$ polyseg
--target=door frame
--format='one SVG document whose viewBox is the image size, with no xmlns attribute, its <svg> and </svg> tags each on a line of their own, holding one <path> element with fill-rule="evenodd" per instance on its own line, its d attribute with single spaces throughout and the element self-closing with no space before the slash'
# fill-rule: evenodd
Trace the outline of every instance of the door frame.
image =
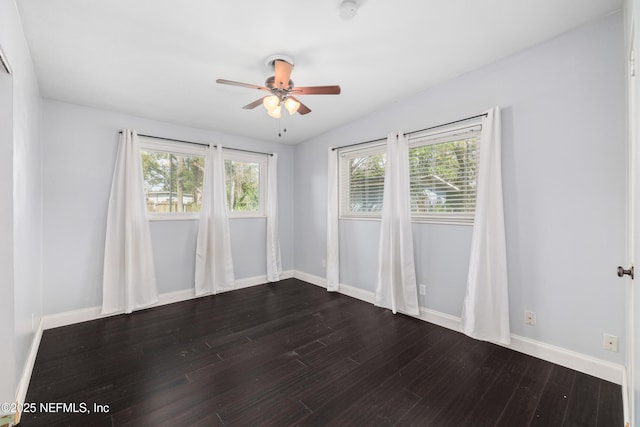
<svg viewBox="0 0 640 427">
<path fill-rule="evenodd" d="M 628 157 L 627 172 L 627 261 L 625 268 L 631 268 L 636 262 L 636 254 L 640 248 L 640 235 L 636 235 L 640 228 L 640 220 L 637 216 L 640 212 L 637 204 L 640 200 L 640 185 L 636 185 L 640 166 L 638 135 L 638 123 L 636 116 L 640 99 L 636 77 L 637 73 L 635 48 L 636 44 L 635 20 L 636 12 L 635 4 L 637 0 L 627 0 L 625 4 L 625 51 L 627 60 L 626 71 L 627 95 L 627 153 Z M 640 397 L 640 382 L 636 378 L 640 371 L 640 364 L 636 363 L 638 352 L 636 346 L 640 345 L 640 339 L 636 338 L 636 333 L 640 332 L 640 316 L 635 315 L 635 308 L 640 306 L 635 300 L 640 296 L 634 289 L 633 280 L 625 275 L 624 281 L 625 291 L 626 336 L 627 344 L 626 365 L 622 380 L 622 389 L 623 407 L 625 427 L 629 427 L 633 425 L 640 426 L 639 414 L 635 414 L 638 408 L 636 402 Z"/>
</svg>

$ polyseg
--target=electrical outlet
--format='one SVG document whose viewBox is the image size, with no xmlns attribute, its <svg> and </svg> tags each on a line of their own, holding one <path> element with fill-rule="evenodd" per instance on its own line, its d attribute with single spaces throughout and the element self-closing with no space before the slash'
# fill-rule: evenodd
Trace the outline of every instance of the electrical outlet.
<svg viewBox="0 0 640 427">
<path fill-rule="evenodd" d="M 603 337 L 603 348 L 606 350 L 614 352 L 618 352 L 618 337 L 613 335 L 608 334 L 604 334 Z"/>
<path fill-rule="evenodd" d="M 533 326 L 537 325 L 536 324 L 536 313 L 532 311 L 526 309 L 524 319 L 525 317 L 525 324 Z"/>
<path fill-rule="evenodd" d="M 325 268 L 326 268 L 326 259 L 322 259 L 322 267 Z"/>
<path fill-rule="evenodd" d="M 425 294 L 426 296 L 426 285 L 422 284 L 420 284 L 419 287 L 419 294 L 424 296 Z"/>
</svg>

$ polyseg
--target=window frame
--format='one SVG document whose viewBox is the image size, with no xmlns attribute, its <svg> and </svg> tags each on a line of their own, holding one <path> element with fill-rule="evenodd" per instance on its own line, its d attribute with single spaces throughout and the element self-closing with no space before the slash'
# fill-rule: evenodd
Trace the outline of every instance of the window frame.
<svg viewBox="0 0 640 427">
<path fill-rule="evenodd" d="M 377 221 L 381 220 L 381 212 L 349 212 L 349 178 L 346 168 L 351 158 L 369 155 L 386 154 L 386 140 L 383 142 L 375 142 L 355 148 L 351 147 L 343 149 L 338 149 L 338 189 L 339 219 L 354 220 L 372 220 Z M 473 120 L 462 125 L 443 127 L 428 131 L 416 133 L 409 136 L 408 145 L 410 149 L 424 146 L 456 141 L 474 136 L 479 147 L 476 161 L 479 162 L 481 133 L 482 128 L 480 120 Z M 473 225 L 475 214 L 475 206 L 474 213 L 470 214 L 415 213 L 411 211 L 411 221 L 415 223 L 422 223 L 456 225 Z"/>
<path fill-rule="evenodd" d="M 256 211 L 243 212 L 239 211 L 232 211 L 230 206 L 227 206 L 228 215 L 230 219 L 247 218 L 266 218 L 267 193 L 268 165 L 267 154 L 245 153 L 231 149 L 223 149 L 223 160 L 225 163 L 225 197 L 227 197 L 226 190 L 226 160 L 249 163 L 258 163 L 260 167 L 259 170 L 259 209 Z"/>
<path fill-rule="evenodd" d="M 204 144 L 178 142 L 166 139 L 154 138 L 139 136 L 139 147 L 140 151 L 152 151 L 177 155 L 198 156 L 204 158 L 205 168 L 209 166 L 206 163 L 206 151 L 208 146 Z M 160 213 L 154 212 L 150 212 L 145 208 L 146 216 L 149 221 L 169 221 L 200 220 L 200 212 L 164 212 Z M 142 153 L 140 153 L 140 162 L 142 162 Z M 142 178 L 144 183 L 144 175 Z"/>
</svg>

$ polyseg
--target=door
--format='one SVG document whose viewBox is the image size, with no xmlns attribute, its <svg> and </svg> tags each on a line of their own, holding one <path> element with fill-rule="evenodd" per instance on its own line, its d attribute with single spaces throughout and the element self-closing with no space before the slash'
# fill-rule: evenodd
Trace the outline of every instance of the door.
<svg viewBox="0 0 640 427">
<path fill-rule="evenodd" d="M 640 171 L 640 144 L 638 140 L 638 121 L 636 117 L 640 100 L 637 84 L 635 58 L 636 35 L 634 30 L 635 18 L 637 12 L 633 6 L 626 11 L 630 14 L 628 30 L 628 53 L 629 65 L 627 74 L 628 78 L 628 153 L 629 157 L 628 174 L 628 266 L 623 267 L 629 271 L 623 275 L 626 292 L 627 338 L 628 342 L 626 376 L 629 405 L 625 421 L 630 421 L 629 426 L 640 426 L 640 315 L 637 311 L 640 307 L 640 291 L 634 281 L 628 273 L 634 269 L 634 265 L 639 265 L 640 245 L 640 185 L 638 181 L 638 171 Z"/>
</svg>

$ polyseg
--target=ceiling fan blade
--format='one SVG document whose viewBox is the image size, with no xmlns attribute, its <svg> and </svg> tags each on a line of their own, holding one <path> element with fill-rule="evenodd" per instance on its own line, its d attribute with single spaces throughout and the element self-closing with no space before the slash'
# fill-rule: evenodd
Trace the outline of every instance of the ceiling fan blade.
<svg viewBox="0 0 640 427">
<path fill-rule="evenodd" d="M 262 104 L 265 97 L 262 97 L 255 101 L 242 107 L 244 109 L 252 109 Z"/>
<path fill-rule="evenodd" d="M 292 96 L 289 96 L 290 99 L 292 99 L 300 104 L 298 108 L 297 113 L 303 115 L 307 114 L 311 112 L 311 109 L 310 109 L 299 100 Z"/>
<path fill-rule="evenodd" d="M 290 92 L 299 95 L 324 94 L 327 95 L 336 95 L 341 93 L 341 89 L 339 85 L 334 85 L 330 86 L 322 86 L 300 87 L 296 87 Z"/>
<path fill-rule="evenodd" d="M 268 88 L 261 86 L 250 84 L 239 82 L 222 79 L 218 79 L 217 78 L 216 83 L 235 86 L 243 87 L 248 88 L 262 90 L 269 92 L 271 91 Z"/>
<path fill-rule="evenodd" d="M 282 60 L 277 59 L 274 61 L 275 79 L 274 83 L 277 88 L 288 88 L 289 84 L 290 77 L 293 65 L 287 62 Z"/>
</svg>

